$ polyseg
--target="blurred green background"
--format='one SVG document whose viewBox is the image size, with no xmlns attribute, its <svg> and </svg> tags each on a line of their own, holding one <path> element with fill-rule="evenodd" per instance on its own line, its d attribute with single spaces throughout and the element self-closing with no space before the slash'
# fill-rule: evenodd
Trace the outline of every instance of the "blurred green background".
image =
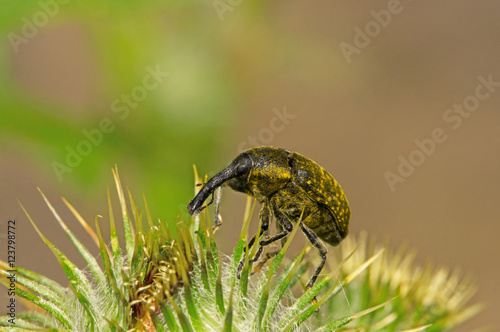
<svg viewBox="0 0 500 332">
<path fill-rule="evenodd" d="M 330 171 L 343 186 L 353 210 L 351 233 L 367 230 L 381 240 L 388 239 L 394 248 L 405 243 L 419 252 L 419 261 L 460 268 L 473 274 L 480 288 L 475 300 L 489 302 L 488 310 L 455 331 L 468 331 L 477 326 L 498 323 L 499 236 L 500 96 L 500 91 L 494 91 L 454 129 L 445 119 L 446 111 L 475 93 L 479 75 L 500 83 L 499 44 L 500 2 L 471 3 L 465 0 L 450 2 L 373 1 L 365 3 L 346 1 L 329 2 L 283 1 L 88 1 L 54 0 L 24 1 L 0 0 L 0 188 L 0 235 L 5 233 L 7 219 L 18 219 L 18 264 L 63 281 L 64 277 L 56 261 L 29 224 L 16 199 L 20 200 L 50 240 L 62 248 L 70 247 L 35 188 L 39 185 L 70 225 L 81 230 L 58 197 L 65 196 L 91 224 L 97 215 L 107 216 L 106 185 L 114 192 L 111 168 L 118 165 L 122 180 L 139 202 L 144 192 L 154 216 L 173 224 L 186 214 L 185 207 L 193 195 L 193 164 L 210 176 L 222 169 L 241 149 L 256 145 L 272 145 L 290 149 L 310 157 Z M 225 190 L 222 209 L 224 224 L 217 234 L 222 250 L 229 253 L 236 241 L 245 202 L 244 196 Z M 398 175 L 399 157 L 406 159 L 418 148 L 414 140 L 427 140 L 435 128 L 441 128 L 448 138 L 391 189 L 385 177 L 387 171 Z"/>
</svg>

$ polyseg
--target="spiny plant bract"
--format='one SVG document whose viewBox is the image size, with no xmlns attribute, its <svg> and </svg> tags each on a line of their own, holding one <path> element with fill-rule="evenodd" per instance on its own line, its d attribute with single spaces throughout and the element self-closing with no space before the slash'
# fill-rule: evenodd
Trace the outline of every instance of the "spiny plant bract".
<svg viewBox="0 0 500 332">
<path fill-rule="evenodd" d="M 100 249 L 100 259 L 95 258 L 76 236 L 42 192 L 42 196 L 57 221 L 87 264 L 85 268 L 78 267 L 44 235 L 26 209 L 22 207 L 36 231 L 58 260 L 68 279 L 68 287 L 27 269 L 15 266 L 16 295 L 29 310 L 16 315 L 14 324 L 9 316 L 0 317 L 0 329 L 11 331 L 219 331 L 338 331 L 346 330 L 367 331 L 446 331 L 480 311 L 480 305 L 470 305 L 469 301 L 475 290 L 469 280 L 462 278 L 458 271 L 450 272 L 443 268 L 420 268 L 413 265 L 414 254 L 402 250 L 394 254 L 370 244 L 365 237 L 348 237 L 335 252 L 337 256 L 311 289 L 304 290 L 305 281 L 311 272 L 311 261 L 317 257 L 308 244 L 291 260 L 284 257 L 299 227 L 294 229 L 281 250 L 267 261 L 264 268 L 251 276 L 252 267 L 248 263 L 248 256 L 255 252 L 256 247 L 246 248 L 248 228 L 256 202 L 248 199 L 242 225 L 242 230 L 231 257 L 219 253 L 207 209 L 188 224 L 180 220 L 175 230 L 169 229 L 164 222 L 154 221 L 144 198 L 144 212 L 140 211 L 131 193 L 127 190 L 128 201 L 115 168 L 113 173 L 121 209 L 120 217 L 116 219 L 108 192 L 110 239 L 105 240 L 101 233 L 102 222 L 96 217 L 95 228 L 91 227 L 68 201 L 62 200 Z M 8 288 L 11 281 L 8 263 L 0 261 L 0 281 Z M 236 278 L 238 264 L 245 250 L 249 251 L 240 279 Z M 117 228 L 122 228 L 124 248 L 120 244 Z M 195 183 L 202 182 L 195 169 Z"/>
</svg>

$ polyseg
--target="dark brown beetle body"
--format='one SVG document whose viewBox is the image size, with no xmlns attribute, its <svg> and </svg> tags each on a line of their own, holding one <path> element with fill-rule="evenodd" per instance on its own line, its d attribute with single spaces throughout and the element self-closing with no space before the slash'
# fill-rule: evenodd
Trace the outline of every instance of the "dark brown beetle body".
<svg viewBox="0 0 500 332">
<path fill-rule="evenodd" d="M 188 206 L 189 214 L 197 214 L 204 208 L 203 203 L 217 188 L 225 183 L 234 190 L 245 193 L 256 198 L 263 205 L 259 215 L 262 223 L 261 230 L 267 232 L 272 214 L 275 216 L 278 233 L 270 238 L 260 242 L 261 247 L 252 261 L 257 260 L 262 251 L 262 247 L 280 239 L 284 239 L 293 228 L 293 223 L 298 222 L 303 211 L 302 221 L 300 226 L 310 241 L 319 251 L 322 260 L 307 286 L 312 287 L 326 260 L 327 249 L 321 240 L 332 245 L 337 245 L 348 233 L 350 214 L 350 208 L 342 189 L 333 176 L 312 160 L 297 153 L 280 148 L 266 147 L 256 147 L 242 153 L 226 168 L 208 181 Z M 255 237 L 249 242 L 249 247 L 255 242 Z M 240 270 L 244 266 L 240 263 Z"/>
</svg>

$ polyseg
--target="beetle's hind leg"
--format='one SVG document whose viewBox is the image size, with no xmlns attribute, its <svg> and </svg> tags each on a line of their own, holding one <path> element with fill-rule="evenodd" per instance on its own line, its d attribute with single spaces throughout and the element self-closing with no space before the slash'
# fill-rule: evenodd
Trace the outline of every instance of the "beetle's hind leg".
<svg viewBox="0 0 500 332">
<path fill-rule="evenodd" d="M 318 249 L 321 260 L 312 277 L 309 281 L 306 286 L 307 289 L 312 288 L 315 282 L 323 268 L 326 262 L 327 254 L 327 249 L 325 245 L 319 238 L 315 233 L 308 228 L 301 222 L 300 226 L 302 230 L 312 245 Z M 315 298 L 312 300 L 315 301 Z"/>
</svg>

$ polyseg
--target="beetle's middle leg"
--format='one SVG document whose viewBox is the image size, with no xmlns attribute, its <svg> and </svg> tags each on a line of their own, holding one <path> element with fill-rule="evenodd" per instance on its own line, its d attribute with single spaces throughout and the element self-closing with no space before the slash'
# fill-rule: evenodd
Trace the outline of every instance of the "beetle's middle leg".
<svg viewBox="0 0 500 332">
<path fill-rule="evenodd" d="M 260 241 L 260 246 L 259 250 L 262 252 L 263 247 L 271 244 L 278 240 L 282 240 L 282 246 L 287 236 L 293 229 L 293 225 L 285 214 L 283 214 L 280 210 L 276 208 L 275 204 L 273 204 L 273 208 L 275 216 L 278 233 L 270 238 L 269 239 Z M 254 257 L 254 260 L 251 261 L 254 262 L 259 257 Z"/>
<path fill-rule="evenodd" d="M 262 252 L 264 246 L 271 244 L 278 240 L 281 240 L 281 248 L 278 249 L 271 252 L 266 253 L 265 257 L 256 265 L 255 265 L 251 274 L 258 272 L 267 261 L 278 254 L 284 246 L 288 235 L 291 230 L 283 228 L 282 224 L 279 220 L 280 217 L 277 217 L 276 226 L 277 234 L 273 237 L 259 243 L 260 245 L 259 251 Z M 250 262 L 255 262 L 259 259 L 260 253 L 259 256 L 254 257 Z"/>
<path fill-rule="evenodd" d="M 282 222 L 276 222 L 276 228 L 277 234 L 282 233 L 284 231 L 283 227 Z M 281 248 L 283 248 L 286 242 L 286 237 L 285 237 L 281 239 Z"/>
<path fill-rule="evenodd" d="M 257 237 L 266 232 L 269 228 L 271 215 L 272 215 L 269 203 L 269 201 L 264 201 L 261 209 L 259 213 L 259 218 L 261 222 L 260 234 L 254 235 L 248 244 L 248 248 L 252 247 Z M 238 265 L 237 273 L 237 277 L 240 278 L 240 274 L 244 266 L 245 262 L 246 252 Z M 255 262 L 260 256 L 263 249 L 261 245 L 253 258 L 249 260 L 249 264 Z"/>
<path fill-rule="evenodd" d="M 266 253 L 266 256 L 260 260 L 259 264 L 258 264 L 254 266 L 251 274 L 253 274 L 258 271 L 264 266 L 269 259 L 277 255 L 285 245 L 286 241 L 286 236 L 281 237 L 281 246 L 280 248 L 270 252 Z M 283 227 L 280 222 L 276 222 L 276 234 L 280 234 L 283 233 Z"/>
<path fill-rule="evenodd" d="M 255 269 L 259 270 L 269 259 L 277 255 L 285 245 L 287 239 L 286 235 L 281 238 L 280 248 L 266 254 L 266 256 L 254 269 L 255 271 Z M 283 230 L 282 222 L 276 222 L 276 234 L 280 234 L 284 233 L 284 228 Z"/>
<path fill-rule="evenodd" d="M 283 214 L 280 210 L 276 208 L 275 204 L 273 204 L 273 208 L 276 221 L 276 225 L 278 233 L 270 238 L 259 242 L 260 246 L 256 254 L 249 262 L 256 262 L 259 258 L 262 252 L 264 247 L 273 243 L 281 239 L 281 246 L 283 247 L 285 242 L 288 235 L 293 229 L 293 225 L 285 214 Z M 257 266 L 258 269 L 270 258 L 278 253 L 280 250 L 267 254 L 267 258 L 262 263 Z"/>
</svg>

